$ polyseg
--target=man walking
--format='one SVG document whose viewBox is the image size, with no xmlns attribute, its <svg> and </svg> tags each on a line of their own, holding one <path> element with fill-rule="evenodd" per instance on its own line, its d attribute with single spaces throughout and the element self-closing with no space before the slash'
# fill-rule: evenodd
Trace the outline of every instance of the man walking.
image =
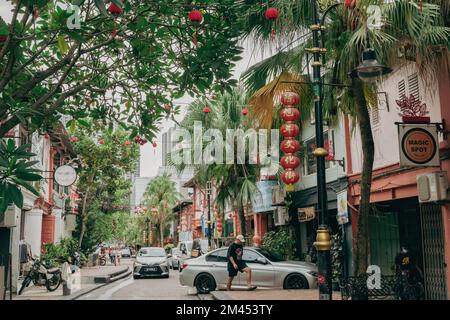
<svg viewBox="0 0 450 320">
<path fill-rule="evenodd" d="M 227 290 L 231 290 L 231 286 L 233 279 L 238 273 L 238 271 L 246 273 L 247 277 L 247 287 L 248 291 L 256 289 L 256 286 L 251 286 L 251 270 L 245 263 L 242 259 L 243 253 L 243 243 L 245 242 L 245 238 L 241 235 L 238 235 L 233 243 L 229 246 L 227 256 L 228 265 L 227 267 L 229 276 L 227 284 Z"/>
</svg>

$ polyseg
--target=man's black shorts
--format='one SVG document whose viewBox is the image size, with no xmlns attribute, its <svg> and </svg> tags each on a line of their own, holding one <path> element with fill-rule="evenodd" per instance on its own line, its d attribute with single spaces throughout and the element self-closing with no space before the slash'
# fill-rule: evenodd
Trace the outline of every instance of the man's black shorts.
<svg viewBox="0 0 450 320">
<path fill-rule="evenodd" d="M 231 263 L 228 263 L 228 266 L 227 266 L 229 277 L 235 277 L 238 273 L 238 271 L 243 272 L 244 272 L 243 269 L 245 269 L 247 267 L 246 263 L 242 261 L 238 261 L 237 263 L 238 269 L 235 269 Z"/>
</svg>

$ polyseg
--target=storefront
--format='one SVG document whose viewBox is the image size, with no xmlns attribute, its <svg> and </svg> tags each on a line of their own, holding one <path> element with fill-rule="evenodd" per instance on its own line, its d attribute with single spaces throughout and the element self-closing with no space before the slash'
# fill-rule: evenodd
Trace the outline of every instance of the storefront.
<svg viewBox="0 0 450 320">
<path fill-rule="evenodd" d="M 373 179 L 371 192 L 372 214 L 368 219 L 369 252 L 368 257 L 369 264 L 378 265 L 381 269 L 382 274 L 394 274 L 395 255 L 400 251 L 401 246 L 408 246 L 417 265 L 423 271 L 426 299 L 441 300 L 447 300 L 444 223 L 442 217 L 442 204 L 418 204 L 417 175 L 438 170 L 438 168 L 400 168 L 399 164 L 384 167 L 373 171 Z M 360 174 L 349 176 L 349 200 L 352 210 L 353 221 L 352 225 L 354 238 L 356 239 L 357 223 L 358 217 L 357 210 L 360 198 Z"/>
</svg>

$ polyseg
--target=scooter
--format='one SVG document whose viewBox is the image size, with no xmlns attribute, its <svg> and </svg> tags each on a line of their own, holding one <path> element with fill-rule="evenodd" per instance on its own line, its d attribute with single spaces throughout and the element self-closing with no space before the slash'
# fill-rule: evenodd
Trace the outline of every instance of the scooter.
<svg viewBox="0 0 450 320">
<path fill-rule="evenodd" d="M 62 278 L 60 269 L 56 267 L 54 268 L 50 268 L 46 267 L 43 263 L 36 259 L 31 259 L 32 261 L 27 262 L 24 267 L 24 270 L 27 275 L 23 281 L 20 289 L 17 295 L 21 295 L 24 289 L 29 286 L 32 281 L 35 286 L 46 286 L 47 290 L 51 292 L 57 289 L 61 283 Z"/>
</svg>

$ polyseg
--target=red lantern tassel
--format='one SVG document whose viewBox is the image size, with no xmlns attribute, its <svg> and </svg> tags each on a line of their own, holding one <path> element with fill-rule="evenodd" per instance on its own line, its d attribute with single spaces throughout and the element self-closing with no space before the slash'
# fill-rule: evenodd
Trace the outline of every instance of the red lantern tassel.
<svg viewBox="0 0 450 320">
<path fill-rule="evenodd" d="M 195 48 L 197 48 L 197 30 L 195 30 L 193 36 L 193 40 Z"/>
<path fill-rule="evenodd" d="M 114 27 L 112 35 L 112 36 L 114 39 L 117 33 L 116 22 L 116 17 L 114 17 Z"/>
<path fill-rule="evenodd" d="M 276 31 L 273 27 L 272 29 L 271 36 L 272 41 L 275 39 Z"/>
</svg>

